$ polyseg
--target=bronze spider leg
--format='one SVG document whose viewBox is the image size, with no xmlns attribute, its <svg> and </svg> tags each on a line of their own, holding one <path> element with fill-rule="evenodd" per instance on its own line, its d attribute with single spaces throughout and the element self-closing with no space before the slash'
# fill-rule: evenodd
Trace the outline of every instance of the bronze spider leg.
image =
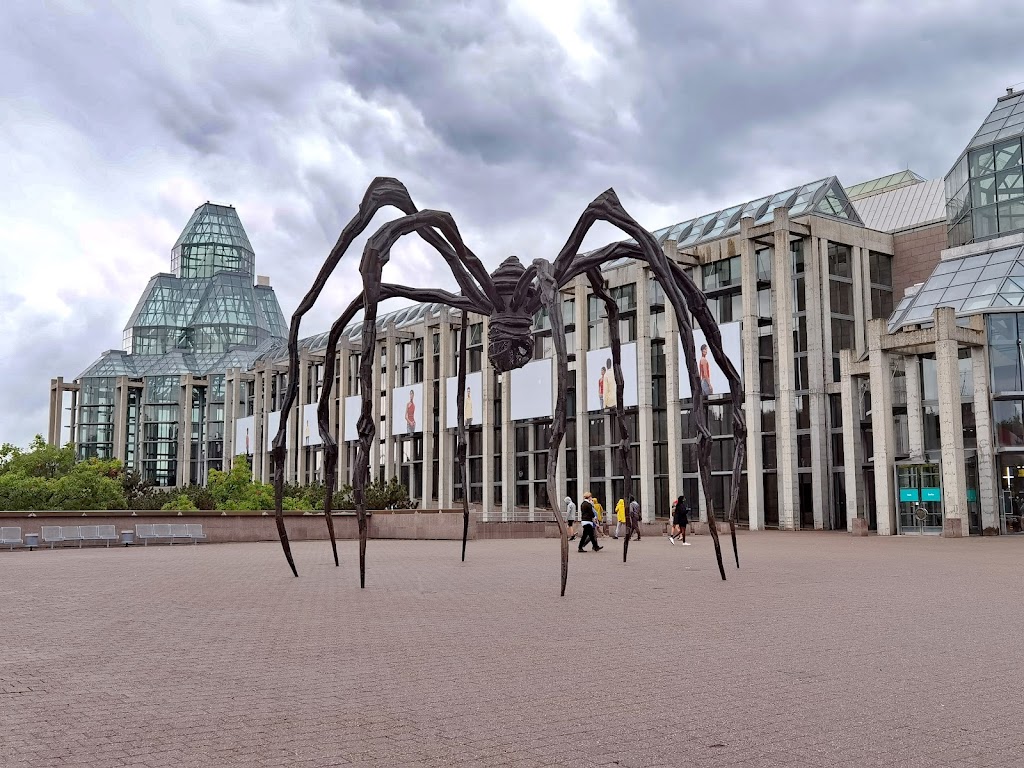
<svg viewBox="0 0 1024 768">
<path fill-rule="evenodd" d="M 673 269 L 679 288 L 687 298 L 694 318 L 702 329 L 717 362 L 729 381 L 734 441 L 734 456 L 732 468 L 729 509 L 726 518 L 729 525 L 736 565 L 739 569 L 739 560 L 736 533 L 736 515 L 738 504 L 742 468 L 745 455 L 747 430 L 745 414 L 743 408 L 743 381 L 734 365 L 724 353 L 719 357 L 717 350 L 722 348 L 721 332 L 701 292 L 678 264 L 672 263 Z"/>
<path fill-rule="evenodd" d="M 626 507 L 627 533 L 623 546 L 623 562 L 627 562 L 628 546 L 632 535 L 635 529 L 639 540 L 640 533 L 636 523 L 629 511 L 629 500 L 632 493 L 632 472 L 630 450 L 630 437 L 624 414 L 624 380 L 621 368 L 621 343 L 619 327 L 619 313 L 617 304 L 606 289 L 605 280 L 597 267 L 587 270 L 587 276 L 593 290 L 594 295 L 603 301 L 606 308 L 612 354 L 613 368 L 617 391 L 615 412 L 611 414 L 613 426 L 618 434 L 618 451 L 624 479 L 623 497 Z"/>
<path fill-rule="evenodd" d="M 559 290 L 552 273 L 552 265 L 545 260 L 536 259 L 532 266 L 539 284 L 539 300 L 548 311 L 552 332 L 552 339 L 556 354 L 557 369 L 556 370 L 557 394 L 547 461 L 547 492 L 560 533 L 561 551 L 561 585 L 560 596 L 564 597 L 568 571 L 568 530 L 561 507 L 556 482 L 558 454 L 566 429 L 566 405 L 568 382 L 568 368 L 565 329 L 561 311 Z"/>
<path fill-rule="evenodd" d="M 370 449 L 376 433 L 372 410 L 372 371 L 376 361 L 376 349 L 377 333 L 376 324 L 378 305 L 382 298 L 381 274 L 390 257 L 390 250 L 401 236 L 430 227 L 435 228 L 453 244 L 460 259 L 464 259 L 466 250 L 459 232 L 451 216 L 444 212 L 425 210 L 384 224 L 367 241 L 359 267 L 363 283 L 364 312 L 359 372 L 362 406 L 357 425 L 359 440 L 353 484 L 359 534 L 360 572 L 360 587 L 365 588 L 365 559 L 367 532 L 365 497 L 365 485 L 369 475 Z M 472 307 L 468 301 L 464 307 L 483 314 L 488 313 L 490 307 Z"/>
<path fill-rule="evenodd" d="M 460 335 L 459 354 L 457 378 L 457 436 L 456 459 L 459 469 L 462 487 L 463 527 L 462 554 L 462 561 L 465 561 L 469 522 L 469 489 L 466 462 L 467 444 L 465 422 L 465 398 L 467 354 L 467 340 L 469 329 L 469 320 L 467 312 L 463 312 Z"/>
<path fill-rule="evenodd" d="M 271 453 L 274 464 L 275 508 L 277 527 L 289 565 L 297 577 L 297 571 L 291 553 L 283 518 L 283 489 L 287 442 L 287 418 L 298 396 L 299 334 L 302 318 L 315 303 L 331 275 L 355 238 L 369 225 L 374 215 L 383 207 L 394 206 L 407 215 L 418 211 L 405 187 L 397 178 L 377 177 L 369 185 L 356 214 L 345 227 L 311 287 L 292 316 L 288 337 L 289 370 L 286 382 L 287 388 L 281 411 L 281 420 Z M 479 279 L 480 275 L 487 276 L 482 264 L 468 249 L 464 249 L 462 262 L 446 241 L 434 229 L 424 228 L 417 233 L 439 252 L 451 268 L 454 276 L 464 295 L 475 305 L 488 307 L 497 294 L 489 282 L 485 284 L 486 293 L 471 279 L 465 266 Z M 338 566 L 337 548 L 332 518 L 328 512 L 326 516 L 335 562 Z M 328 419 L 321 415 L 321 409 L 318 404 L 318 421 L 323 439 Z M 334 467 L 337 461 L 337 444 L 331 437 L 325 444 L 334 450 Z M 328 485 L 328 498 L 334 486 Z"/>
<path fill-rule="evenodd" d="M 602 220 L 612 224 L 635 240 L 637 251 L 635 257 L 648 263 L 673 306 L 677 319 L 684 351 L 694 348 L 692 325 L 689 318 L 687 297 L 693 302 L 699 320 L 709 323 L 710 329 L 716 329 L 717 325 L 706 309 L 706 298 L 683 270 L 673 268 L 673 263 L 663 252 L 654 236 L 644 229 L 625 211 L 613 190 L 609 189 L 593 201 L 585 210 L 555 262 L 556 277 L 561 285 L 582 272 L 580 260 L 576 255 L 583 238 L 594 222 Z M 726 580 L 710 485 L 710 463 L 711 435 L 707 425 L 707 414 L 695 359 L 691 353 L 685 356 L 690 379 L 694 413 L 698 432 L 698 466 L 708 510 L 709 524 L 721 577 Z M 720 335 L 705 331 L 714 358 L 726 371 L 731 367 L 722 347 Z M 743 417 L 741 412 L 738 419 L 734 418 L 734 434 L 738 450 L 745 433 Z M 742 382 L 737 381 L 732 387 L 742 393 Z"/>
</svg>

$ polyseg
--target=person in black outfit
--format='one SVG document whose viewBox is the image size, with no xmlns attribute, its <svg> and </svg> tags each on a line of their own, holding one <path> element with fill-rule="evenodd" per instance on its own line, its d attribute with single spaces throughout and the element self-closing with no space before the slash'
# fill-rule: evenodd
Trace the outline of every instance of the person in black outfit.
<svg viewBox="0 0 1024 768">
<path fill-rule="evenodd" d="M 592 500 L 592 494 L 588 491 L 584 496 L 583 500 L 580 505 L 580 518 L 582 522 L 582 534 L 578 550 L 581 553 L 585 551 L 585 546 L 589 540 L 592 544 L 593 551 L 599 551 L 604 548 L 597 544 L 595 532 L 596 516 Z"/>
<path fill-rule="evenodd" d="M 684 498 L 681 494 L 673 505 L 673 528 L 672 535 L 668 538 L 672 544 L 676 544 L 676 537 L 680 538 L 683 545 L 690 545 L 686 540 L 686 528 L 688 524 L 688 508 Z"/>
</svg>

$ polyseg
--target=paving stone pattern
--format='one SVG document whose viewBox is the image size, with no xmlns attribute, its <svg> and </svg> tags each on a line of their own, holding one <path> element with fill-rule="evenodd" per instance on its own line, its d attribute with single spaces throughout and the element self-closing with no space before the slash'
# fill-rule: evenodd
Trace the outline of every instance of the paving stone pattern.
<svg viewBox="0 0 1024 768">
<path fill-rule="evenodd" d="M 571 554 L 568 597 L 559 599 L 557 540 L 471 541 L 466 564 L 458 562 L 458 542 L 370 541 L 367 590 L 358 590 L 354 542 L 342 542 L 342 568 L 334 569 L 325 542 L 294 544 L 301 578 L 291 577 L 276 543 L 0 553 L 0 765 L 9 768 L 61 766 L 542 766 L 1022 766 L 1024 620 L 1020 596 L 1024 539 L 862 538 L 811 532 L 742 534 L 743 569 L 720 582 L 707 536 L 673 548 L 664 537 L 644 537 L 623 566 L 617 542 L 605 538 L 602 553 Z"/>
</svg>

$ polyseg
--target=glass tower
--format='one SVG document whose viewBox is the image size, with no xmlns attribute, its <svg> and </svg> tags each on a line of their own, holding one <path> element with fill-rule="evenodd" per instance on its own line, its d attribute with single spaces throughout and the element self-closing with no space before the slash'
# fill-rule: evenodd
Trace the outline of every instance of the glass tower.
<svg viewBox="0 0 1024 768">
<path fill-rule="evenodd" d="M 265 278 L 255 278 L 255 254 L 234 207 L 205 203 L 197 208 L 172 248 L 171 271 L 151 277 L 124 330 L 122 350 L 107 351 L 79 377 L 83 394 L 75 439 L 78 457 L 120 458 L 156 485 L 203 482 L 208 468 L 220 468 L 223 451 L 223 371 L 230 367 L 247 367 L 265 348 L 286 336 L 286 323 L 273 289 Z M 179 471 L 179 462 L 188 462 L 188 471 Z M 119 401 L 120 386 L 126 390 Z"/>
</svg>

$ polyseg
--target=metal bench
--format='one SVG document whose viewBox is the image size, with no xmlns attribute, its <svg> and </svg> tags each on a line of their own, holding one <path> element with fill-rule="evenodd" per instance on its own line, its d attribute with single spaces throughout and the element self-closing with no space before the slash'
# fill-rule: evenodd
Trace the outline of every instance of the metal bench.
<svg viewBox="0 0 1024 768">
<path fill-rule="evenodd" d="M 196 544 L 198 540 L 207 538 L 203 532 L 201 524 L 136 524 L 136 537 L 148 546 L 149 539 L 167 539 L 173 545 L 174 541 L 186 540 Z"/>
<path fill-rule="evenodd" d="M 9 545 L 11 550 L 16 546 L 21 546 L 23 542 L 21 535 L 21 527 L 0 527 L 0 545 Z"/>
<path fill-rule="evenodd" d="M 43 543 L 49 543 L 52 549 L 56 543 L 63 543 L 64 539 L 61 526 L 41 526 L 41 532 Z"/>
<path fill-rule="evenodd" d="M 82 543 L 81 526 L 62 526 L 60 529 L 62 538 L 64 542 L 68 542 L 77 541 L 80 549 Z"/>
<path fill-rule="evenodd" d="M 117 533 L 115 525 L 100 525 L 96 526 L 79 526 L 80 536 L 82 542 L 89 541 L 104 542 L 108 548 L 111 541 L 117 541 Z"/>
</svg>

